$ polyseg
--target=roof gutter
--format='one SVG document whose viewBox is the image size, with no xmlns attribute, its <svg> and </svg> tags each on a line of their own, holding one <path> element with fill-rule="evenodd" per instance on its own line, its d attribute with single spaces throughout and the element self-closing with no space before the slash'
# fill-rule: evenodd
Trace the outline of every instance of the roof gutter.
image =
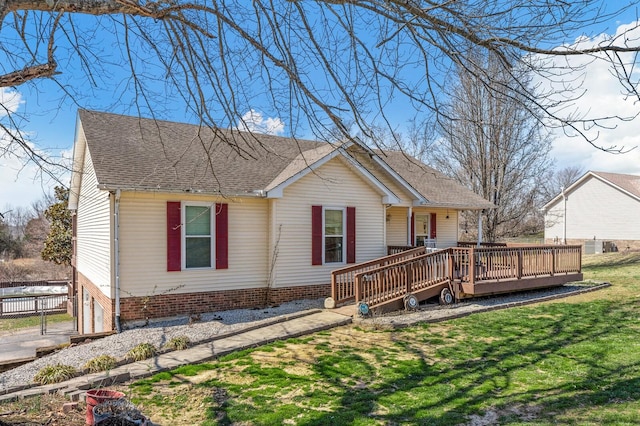
<svg viewBox="0 0 640 426">
<path fill-rule="evenodd" d="M 267 194 L 265 190 L 262 189 L 238 193 L 232 193 L 210 192 L 194 189 L 186 189 L 182 190 L 176 189 L 168 189 L 153 187 L 133 187 L 117 185 L 102 184 L 98 184 L 97 189 L 112 192 L 120 191 L 125 192 L 165 193 L 208 196 L 231 197 L 262 198 L 266 198 Z"/>
</svg>

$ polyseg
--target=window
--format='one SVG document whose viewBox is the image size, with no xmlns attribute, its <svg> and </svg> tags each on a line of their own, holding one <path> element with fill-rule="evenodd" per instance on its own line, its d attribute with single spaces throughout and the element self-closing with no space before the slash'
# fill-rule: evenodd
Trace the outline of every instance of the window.
<svg viewBox="0 0 640 426">
<path fill-rule="evenodd" d="M 324 209 L 324 259 L 325 263 L 340 263 L 344 262 L 344 228 L 344 210 L 340 209 Z"/>
<path fill-rule="evenodd" d="M 208 268 L 212 267 L 213 242 L 212 210 L 211 206 L 201 205 L 184 205 L 184 262 L 185 268 Z"/>
<path fill-rule="evenodd" d="M 430 237 L 430 214 L 415 214 L 415 230 L 416 246 L 420 247 L 425 245 L 425 240 L 428 240 Z"/>
<path fill-rule="evenodd" d="M 429 248 L 436 248 L 436 213 L 417 214 L 413 213 L 413 225 L 411 230 L 412 234 L 411 236 L 416 246 L 425 246 Z"/>
<path fill-rule="evenodd" d="M 311 265 L 319 265 L 335 263 L 356 263 L 356 207 L 334 208 L 325 208 L 320 205 L 311 206 Z"/>
<path fill-rule="evenodd" d="M 167 272 L 173 272 L 180 271 L 186 268 L 206 268 L 215 265 L 215 269 L 228 269 L 229 265 L 229 233 L 228 204 L 224 203 L 207 204 L 203 203 L 186 203 L 178 201 L 167 201 L 167 218 L 166 222 L 167 244 Z"/>
</svg>

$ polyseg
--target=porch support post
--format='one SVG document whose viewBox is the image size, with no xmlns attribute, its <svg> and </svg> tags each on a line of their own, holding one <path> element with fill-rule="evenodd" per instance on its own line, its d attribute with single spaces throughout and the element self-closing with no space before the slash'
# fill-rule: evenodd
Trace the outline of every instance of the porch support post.
<svg viewBox="0 0 640 426">
<path fill-rule="evenodd" d="M 407 236 L 406 240 L 407 242 L 407 246 L 413 246 L 413 242 L 411 236 L 411 227 L 412 211 L 412 207 L 410 206 L 407 211 Z"/>
<path fill-rule="evenodd" d="M 480 210 L 478 213 L 478 230 L 477 247 L 481 247 L 482 241 L 483 243 L 482 226 L 482 216 L 483 210 Z"/>
<path fill-rule="evenodd" d="M 563 233 L 562 244 L 565 245 L 567 244 L 566 234 L 567 234 L 566 230 L 567 226 L 567 198 L 564 187 L 562 187 L 563 205 Z"/>
</svg>

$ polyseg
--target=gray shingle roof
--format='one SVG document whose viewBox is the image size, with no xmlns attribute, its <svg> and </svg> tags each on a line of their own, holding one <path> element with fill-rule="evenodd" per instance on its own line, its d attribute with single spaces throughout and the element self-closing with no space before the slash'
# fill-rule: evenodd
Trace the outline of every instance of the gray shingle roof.
<svg viewBox="0 0 640 426">
<path fill-rule="evenodd" d="M 638 198 L 640 198 L 640 176 L 634 175 L 592 171 L 592 173 L 608 181 Z"/>
<path fill-rule="evenodd" d="M 301 152 L 328 145 L 320 142 L 249 133 L 236 130 L 214 130 L 196 125 L 147 119 L 92 111 L 81 110 L 79 114 L 99 184 L 107 188 L 120 188 L 146 190 L 188 191 L 229 195 L 249 193 L 263 189 L 289 165 Z M 237 147 L 232 147 L 226 140 L 232 140 Z"/>
<path fill-rule="evenodd" d="M 386 151 L 379 156 L 414 188 L 428 200 L 430 204 L 442 207 L 448 207 L 464 209 L 480 209 L 495 208 L 494 204 L 486 200 L 447 176 L 400 151 Z"/>
<path fill-rule="evenodd" d="M 99 185 L 108 189 L 146 190 L 231 195 L 251 194 L 257 191 L 270 190 L 333 152 L 339 146 L 322 142 L 289 138 L 231 130 L 215 130 L 197 125 L 148 119 L 94 111 L 80 110 L 79 115 Z M 379 156 L 432 205 L 456 208 L 492 208 L 492 204 L 439 172 L 400 152 L 384 152 Z"/>
</svg>

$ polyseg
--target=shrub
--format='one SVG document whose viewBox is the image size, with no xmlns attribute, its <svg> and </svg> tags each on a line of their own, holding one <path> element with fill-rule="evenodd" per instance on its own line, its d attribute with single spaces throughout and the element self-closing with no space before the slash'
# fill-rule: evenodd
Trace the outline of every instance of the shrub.
<svg viewBox="0 0 640 426">
<path fill-rule="evenodd" d="M 139 361 L 153 357 L 158 352 L 155 346 L 149 343 L 142 343 L 132 348 L 126 355 L 126 359 L 134 361 Z"/>
<path fill-rule="evenodd" d="M 101 355 L 88 361 L 84 366 L 85 369 L 92 373 L 94 373 L 109 370 L 115 367 L 118 361 L 113 357 L 108 355 Z"/>
<path fill-rule="evenodd" d="M 49 365 L 41 369 L 34 377 L 34 382 L 42 385 L 47 384 L 58 383 L 72 378 L 76 375 L 77 371 L 74 367 L 68 365 L 58 364 L 53 365 Z"/>
<path fill-rule="evenodd" d="M 172 350 L 183 350 L 189 347 L 190 343 L 190 339 L 186 336 L 179 336 L 172 338 L 166 343 L 165 348 Z"/>
</svg>

